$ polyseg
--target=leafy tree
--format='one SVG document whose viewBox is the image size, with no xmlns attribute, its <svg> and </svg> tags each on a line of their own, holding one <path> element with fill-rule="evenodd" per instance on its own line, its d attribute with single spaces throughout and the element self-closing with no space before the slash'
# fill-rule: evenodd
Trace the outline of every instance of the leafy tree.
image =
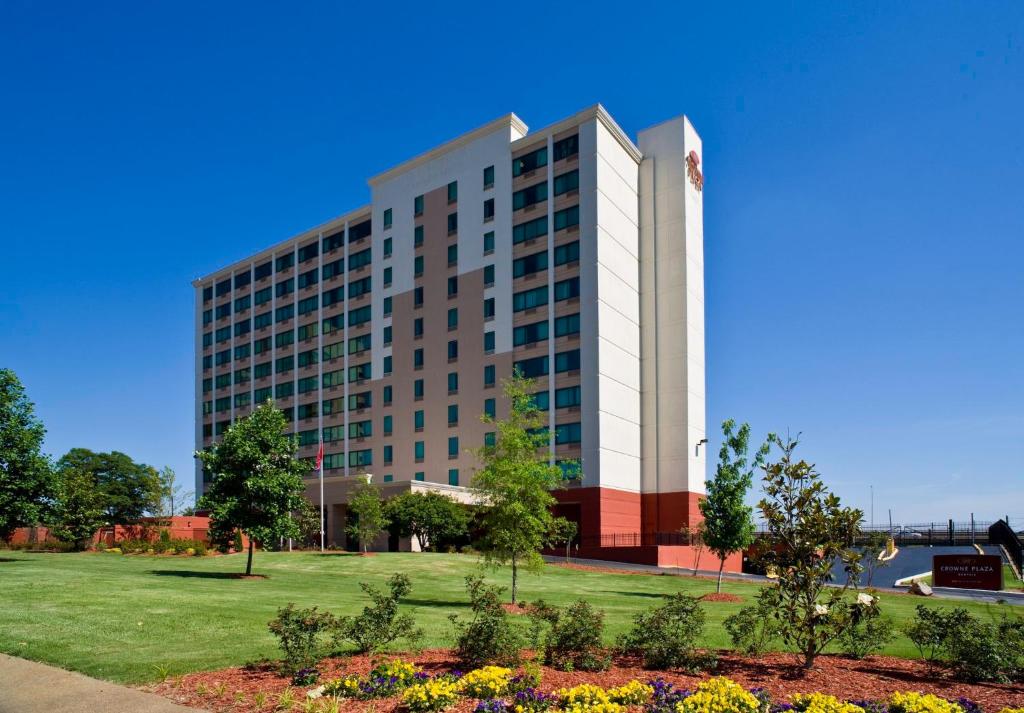
<svg viewBox="0 0 1024 713">
<path fill-rule="evenodd" d="M 151 466 L 134 462 L 129 456 L 121 452 L 97 453 L 85 448 L 73 448 L 57 462 L 58 471 L 73 470 L 90 476 L 100 494 L 105 520 L 109 524 L 129 524 L 137 522 L 146 514 L 159 514 L 161 509 L 162 489 L 159 473 Z"/>
<path fill-rule="evenodd" d="M 158 474 L 161 498 L 159 511 L 160 517 L 173 517 L 178 514 L 184 514 L 184 502 L 193 496 L 192 491 L 183 491 L 182 486 L 176 482 L 176 473 L 169 467 L 164 467 Z"/>
<path fill-rule="evenodd" d="M 716 591 L 721 592 L 722 580 L 725 559 L 730 553 L 742 550 L 753 542 L 755 528 L 752 517 L 752 508 L 744 503 L 745 497 L 753 482 L 753 468 L 761 465 L 768 452 L 768 444 L 764 445 L 757 453 L 752 467 L 748 467 L 747 461 L 750 433 L 749 424 L 743 424 L 736 432 L 734 420 L 728 419 L 721 424 L 724 437 L 714 478 L 706 482 L 706 497 L 699 502 L 699 507 L 704 519 L 702 538 L 708 549 L 719 557 L 720 564 Z"/>
<path fill-rule="evenodd" d="M 364 554 L 368 551 L 368 547 L 387 526 L 389 522 L 379 489 L 367 480 L 356 486 L 349 499 L 347 505 L 348 510 L 355 515 L 355 520 L 346 528 L 346 532 L 352 537 L 357 539 Z"/>
<path fill-rule="evenodd" d="M 757 504 L 768 528 L 768 540 L 763 557 L 766 564 L 775 568 L 778 574 L 777 585 L 764 588 L 759 596 L 779 621 L 782 639 L 803 657 L 803 668 L 812 669 L 816 658 L 826 646 L 850 627 L 857 625 L 861 607 L 851 603 L 845 593 L 859 580 L 860 555 L 852 546 L 859 531 L 863 515 L 861 510 L 841 506 L 839 498 L 827 489 L 813 465 L 794 458 L 797 440 L 770 434 L 766 445 L 778 447 L 781 452 L 777 458 L 762 465 L 765 497 Z M 830 587 L 833 564 L 837 560 L 843 563 L 852 575 L 842 587 Z"/>
<path fill-rule="evenodd" d="M 13 370 L 0 368 L 0 540 L 8 540 L 16 527 L 35 525 L 43 519 L 46 501 L 53 495 L 54 479 L 49 462 L 41 452 L 45 430 L 40 420 L 35 416 L 33 403 L 28 400 L 22 385 Z"/>
<path fill-rule="evenodd" d="M 309 498 L 303 495 L 298 509 L 294 517 L 299 533 L 299 540 L 305 546 L 319 546 L 319 541 L 321 529 L 321 516 L 318 508 Z"/>
<path fill-rule="evenodd" d="M 245 575 L 251 575 L 254 540 L 266 543 L 299 534 L 291 513 L 299 509 L 304 488 L 302 476 L 310 471 L 310 465 L 295 458 L 297 445 L 294 439 L 285 433 L 287 422 L 282 412 L 269 402 L 260 406 L 249 415 L 229 428 L 221 442 L 195 454 L 213 478 L 208 490 L 200 502 L 200 507 L 209 510 L 218 530 L 222 532 L 236 528 L 250 537 Z"/>
<path fill-rule="evenodd" d="M 570 550 L 572 542 L 578 533 L 578 527 L 576 522 L 563 517 L 557 517 L 552 520 L 548 541 L 552 545 L 559 545 L 564 544 L 566 561 L 568 562 L 570 558 Z"/>
<path fill-rule="evenodd" d="M 504 394 L 510 405 L 509 418 L 499 421 L 485 414 L 483 422 L 495 425 L 496 437 L 494 445 L 486 445 L 477 452 L 484 466 L 474 476 L 470 487 L 484 505 L 481 518 L 484 533 L 479 544 L 486 562 L 493 566 L 511 563 L 512 577 L 511 602 L 516 603 L 519 568 L 536 571 L 544 564 L 539 552 L 547 543 L 554 518 L 550 510 L 556 501 L 550 491 L 563 485 L 562 468 L 549 462 L 549 435 L 545 425 L 545 416 L 537 407 L 532 396 L 532 381 L 517 373 L 503 382 Z"/>
<path fill-rule="evenodd" d="M 59 471 L 57 488 L 52 517 L 53 524 L 52 529 L 55 536 L 62 541 L 72 543 L 76 549 L 85 549 L 98 529 L 103 525 L 105 518 L 102 493 L 97 490 L 93 476 L 89 473 L 73 468 L 66 467 Z"/>
<path fill-rule="evenodd" d="M 388 500 L 386 506 L 387 515 L 394 529 L 400 537 L 415 537 L 421 551 L 436 548 L 443 542 L 455 540 L 464 536 L 468 528 L 470 516 L 467 508 L 449 497 L 433 491 L 403 493 Z"/>
<path fill-rule="evenodd" d="M 889 559 L 879 559 L 880 555 L 887 549 L 889 534 L 883 531 L 871 531 L 867 536 L 864 548 L 862 563 L 864 571 L 866 587 L 871 587 L 877 570 L 889 565 Z"/>
</svg>

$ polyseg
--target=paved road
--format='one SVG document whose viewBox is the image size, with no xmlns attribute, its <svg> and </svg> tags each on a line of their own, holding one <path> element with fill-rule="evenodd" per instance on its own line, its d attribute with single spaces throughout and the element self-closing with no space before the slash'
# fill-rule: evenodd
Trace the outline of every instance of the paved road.
<svg viewBox="0 0 1024 713">
<path fill-rule="evenodd" d="M 198 709 L 181 706 L 159 696 L 87 677 L 81 674 L 22 659 L 0 654 L 0 713 L 132 713 L 199 713 Z"/>
</svg>

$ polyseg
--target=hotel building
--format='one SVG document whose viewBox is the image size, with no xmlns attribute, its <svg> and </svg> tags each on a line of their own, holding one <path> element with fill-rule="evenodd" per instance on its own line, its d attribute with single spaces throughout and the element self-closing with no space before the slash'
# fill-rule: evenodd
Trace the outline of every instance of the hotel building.
<svg viewBox="0 0 1024 713">
<path fill-rule="evenodd" d="M 679 117 L 641 132 L 635 144 L 599 104 L 533 133 L 511 113 L 369 179 L 372 202 L 195 281 L 196 449 L 211 445 L 230 424 L 270 397 L 283 409 L 300 444 L 299 456 L 314 458 L 321 436 L 325 444 L 325 501 L 328 506 L 327 540 L 345 546 L 345 497 L 358 476 L 368 473 L 386 494 L 431 488 L 464 500 L 477 461 L 472 451 L 492 437 L 480 414 L 505 415 L 500 381 L 517 369 L 535 380 L 537 402 L 548 414 L 553 462 L 576 460 L 583 466 L 557 495 L 559 513 L 579 522 L 583 551 L 602 547 L 612 555 L 625 544 L 655 549 L 700 518 L 697 503 L 705 480 L 705 404 L 701 140 L 687 118 Z M 320 499 L 317 476 L 311 471 L 307 491 L 314 503 Z M 196 492 L 204 490 L 204 473 L 197 467 Z"/>
</svg>

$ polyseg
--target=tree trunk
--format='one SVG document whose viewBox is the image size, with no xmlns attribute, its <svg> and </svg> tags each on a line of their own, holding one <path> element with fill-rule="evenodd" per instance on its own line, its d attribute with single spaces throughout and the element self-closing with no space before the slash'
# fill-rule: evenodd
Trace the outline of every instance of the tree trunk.
<svg viewBox="0 0 1024 713">
<path fill-rule="evenodd" d="M 693 576 L 696 576 L 699 569 L 699 563 L 703 547 L 698 547 L 697 550 L 694 569 Z"/>
<path fill-rule="evenodd" d="M 721 593 L 723 575 L 724 565 L 724 556 L 720 560 L 720 566 L 718 575 L 717 588 L 717 592 Z"/>
<path fill-rule="evenodd" d="M 567 542 L 566 549 L 566 563 L 570 563 L 570 556 L 571 540 Z"/>
<path fill-rule="evenodd" d="M 512 572 L 511 604 L 516 605 L 517 587 L 517 563 L 514 555 L 511 560 Z"/>
<path fill-rule="evenodd" d="M 806 670 L 810 670 L 814 668 L 814 664 L 816 659 L 816 653 L 812 650 L 807 650 L 804 654 L 805 659 L 804 661 L 803 668 Z"/>
<path fill-rule="evenodd" d="M 253 540 L 250 536 L 249 540 L 248 553 L 246 570 L 245 575 L 250 577 L 251 573 L 253 556 L 254 546 Z"/>
</svg>

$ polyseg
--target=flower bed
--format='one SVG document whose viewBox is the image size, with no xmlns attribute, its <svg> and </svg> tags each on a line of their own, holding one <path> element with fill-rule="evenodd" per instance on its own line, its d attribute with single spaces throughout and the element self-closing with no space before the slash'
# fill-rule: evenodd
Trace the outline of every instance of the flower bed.
<svg viewBox="0 0 1024 713">
<path fill-rule="evenodd" d="M 965 684 L 946 678 L 945 673 L 922 662 L 877 656 L 859 661 L 836 656 L 821 656 L 818 668 L 802 675 L 790 654 L 770 654 L 754 659 L 726 653 L 720 657 L 719 676 L 711 677 L 647 671 L 633 661 L 619 659 L 609 671 L 597 673 L 559 671 L 540 666 L 523 673 L 500 667 L 487 667 L 462 674 L 448 651 L 426 651 L 409 660 L 374 661 L 367 656 L 327 660 L 321 667 L 322 687 L 295 688 L 270 665 L 193 674 L 158 685 L 154 690 L 177 701 L 219 713 L 228 711 L 271 710 L 350 711 L 426 713 L 443 710 L 455 713 L 671 713 L 976 713 L 1024 713 L 1024 691 L 1019 685 Z"/>
</svg>

